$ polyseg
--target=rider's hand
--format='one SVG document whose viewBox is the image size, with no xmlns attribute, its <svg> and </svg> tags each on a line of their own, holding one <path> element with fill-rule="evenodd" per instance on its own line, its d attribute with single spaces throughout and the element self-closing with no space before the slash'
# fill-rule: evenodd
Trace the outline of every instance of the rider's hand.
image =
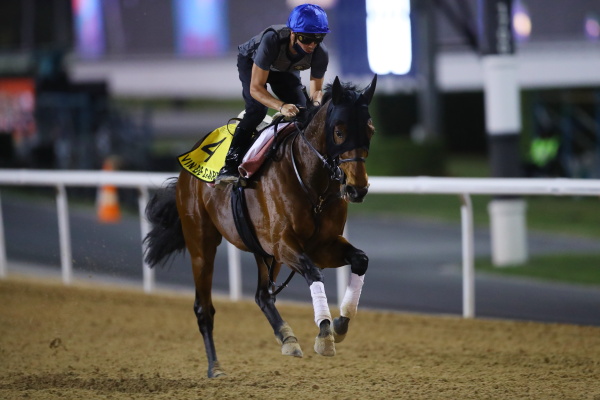
<svg viewBox="0 0 600 400">
<path fill-rule="evenodd" d="M 281 114 L 282 114 L 286 117 L 294 117 L 299 113 L 299 109 L 293 104 L 289 104 L 285 103 L 287 104 L 283 104 L 280 110 Z"/>
<path fill-rule="evenodd" d="M 311 99 L 312 100 L 314 105 L 321 105 L 322 98 L 324 93 L 320 90 L 319 90 L 312 94 Z"/>
</svg>

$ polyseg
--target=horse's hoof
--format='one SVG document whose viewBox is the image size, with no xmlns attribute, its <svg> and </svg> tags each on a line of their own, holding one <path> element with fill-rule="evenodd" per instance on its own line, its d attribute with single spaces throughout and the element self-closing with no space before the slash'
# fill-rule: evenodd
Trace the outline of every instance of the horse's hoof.
<svg viewBox="0 0 600 400">
<path fill-rule="evenodd" d="M 215 371 L 211 374 L 209 374 L 209 378 L 214 378 L 223 377 L 227 375 L 226 373 L 220 370 L 216 371 Z"/>
<path fill-rule="evenodd" d="M 215 378 L 219 377 L 226 376 L 225 372 L 222 370 L 221 369 L 219 364 L 217 363 L 215 363 L 208 371 L 208 378 Z"/>
<path fill-rule="evenodd" d="M 287 343 L 282 345 L 281 350 L 283 355 L 296 357 L 301 358 L 303 357 L 303 353 L 299 344 L 297 343 Z"/>
<path fill-rule="evenodd" d="M 336 343 L 340 343 L 345 339 L 346 335 L 347 334 L 337 334 L 334 329 L 333 334 L 335 344 Z"/>
<path fill-rule="evenodd" d="M 281 340 L 280 337 L 276 333 L 275 337 L 276 341 L 281 345 L 281 350 L 283 355 L 298 357 L 303 357 L 303 353 L 297 339 L 294 334 L 290 326 L 285 322 L 279 329 L 279 335 L 285 339 Z"/>
<path fill-rule="evenodd" d="M 333 322 L 333 335 L 335 343 L 341 343 L 345 338 L 348 330 L 348 326 L 350 319 L 346 317 L 341 316 L 334 319 Z"/>
<path fill-rule="evenodd" d="M 327 357 L 335 356 L 336 352 L 335 347 L 334 338 L 332 334 L 322 337 L 316 336 L 314 348 L 315 352 L 323 356 L 329 356 Z"/>
<path fill-rule="evenodd" d="M 281 350 L 283 355 L 298 357 L 300 358 L 303 357 L 303 353 L 296 337 L 294 336 L 287 336 L 282 343 L 276 336 L 277 341 L 282 345 Z"/>
</svg>

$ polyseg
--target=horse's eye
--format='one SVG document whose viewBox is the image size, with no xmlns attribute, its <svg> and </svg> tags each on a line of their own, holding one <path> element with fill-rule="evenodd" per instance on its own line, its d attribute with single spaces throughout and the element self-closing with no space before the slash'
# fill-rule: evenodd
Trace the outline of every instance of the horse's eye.
<svg viewBox="0 0 600 400">
<path fill-rule="evenodd" d="M 333 132 L 333 138 L 336 144 L 342 144 L 346 139 L 348 133 L 347 132 L 347 128 L 345 124 L 341 121 L 339 121 L 339 122 L 335 124 Z"/>
</svg>

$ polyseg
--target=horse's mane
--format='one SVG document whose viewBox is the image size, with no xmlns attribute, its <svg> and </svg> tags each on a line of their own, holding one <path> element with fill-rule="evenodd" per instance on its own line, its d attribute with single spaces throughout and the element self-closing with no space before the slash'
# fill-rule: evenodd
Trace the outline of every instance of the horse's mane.
<svg viewBox="0 0 600 400">
<path fill-rule="evenodd" d="M 302 119 L 301 124 L 304 126 L 308 126 L 317 113 L 322 107 L 325 104 L 332 98 L 332 84 L 328 82 L 323 89 L 323 95 L 321 103 L 316 105 L 309 101 L 307 103 L 307 109 Z M 349 102 L 354 101 L 357 91 L 360 91 L 355 84 L 349 83 L 341 83 L 342 91 L 342 101 L 346 102 L 347 101 Z"/>
</svg>

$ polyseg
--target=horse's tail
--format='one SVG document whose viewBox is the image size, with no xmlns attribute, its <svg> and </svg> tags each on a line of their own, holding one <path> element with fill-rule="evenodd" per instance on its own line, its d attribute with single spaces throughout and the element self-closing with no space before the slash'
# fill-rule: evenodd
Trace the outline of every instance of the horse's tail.
<svg viewBox="0 0 600 400">
<path fill-rule="evenodd" d="M 173 178 L 167 185 L 156 192 L 147 205 L 145 211 L 147 219 L 153 227 L 143 240 L 147 245 L 145 252 L 145 261 L 152 267 L 158 264 L 164 265 L 174 253 L 185 251 L 185 242 L 180 218 L 177 211 L 175 189 L 176 191 L 177 178 Z"/>
</svg>

